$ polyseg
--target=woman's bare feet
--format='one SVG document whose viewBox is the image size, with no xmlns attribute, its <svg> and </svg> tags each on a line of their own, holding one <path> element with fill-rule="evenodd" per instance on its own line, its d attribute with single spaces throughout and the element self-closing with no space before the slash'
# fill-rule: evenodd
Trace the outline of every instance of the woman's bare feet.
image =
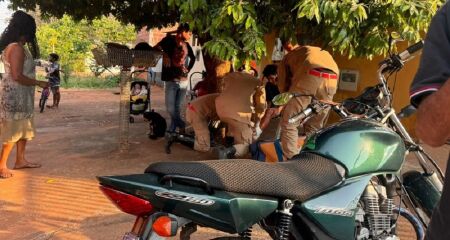
<svg viewBox="0 0 450 240">
<path fill-rule="evenodd" d="M 36 163 L 34 163 L 26 161 L 23 163 L 19 163 L 21 164 L 16 163 L 14 167 L 14 169 L 18 169 L 33 168 L 39 168 L 43 165 Z"/>
<path fill-rule="evenodd" d="M 13 176 L 12 172 L 7 168 L 0 168 L 0 179 L 4 179 L 9 178 Z"/>
</svg>

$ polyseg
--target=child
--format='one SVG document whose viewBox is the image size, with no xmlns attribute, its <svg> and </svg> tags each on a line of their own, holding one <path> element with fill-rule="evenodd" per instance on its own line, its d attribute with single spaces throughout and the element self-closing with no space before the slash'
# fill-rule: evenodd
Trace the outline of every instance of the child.
<svg viewBox="0 0 450 240">
<path fill-rule="evenodd" d="M 58 62 L 59 61 L 59 57 L 60 56 L 55 53 L 50 53 L 49 56 L 50 65 L 47 67 L 45 69 L 47 73 L 47 77 L 49 80 L 49 82 L 53 96 L 53 105 L 51 106 L 46 106 L 49 108 L 58 108 L 60 100 L 60 89 L 59 91 L 60 83 L 60 66 Z"/>
<path fill-rule="evenodd" d="M 135 84 L 132 91 L 132 95 L 134 96 L 139 95 L 141 91 L 141 87 L 140 84 Z"/>
<path fill-rule="evenodd" d="M 148 91 L 145 85 L 142 85 L 141 89 L 138 95 L 141 96 L 147 96 L 148 92 Z"/>
</svg>

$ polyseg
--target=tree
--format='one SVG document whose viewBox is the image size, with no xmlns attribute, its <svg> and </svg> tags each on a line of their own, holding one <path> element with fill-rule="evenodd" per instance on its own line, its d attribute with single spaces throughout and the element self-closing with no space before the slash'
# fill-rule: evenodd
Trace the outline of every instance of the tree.
<svg viewBox="0 0 450 240">
<path fill-rule="evenodd" d="M 284 38 L 294 38 L 299 34 L 304 38 L 308 38 L 324 46 L 349 57 L 357 56 L 370 58 L 376 55 L 386 54 L 388 49 L 387 39 L 391 31 L 397 31 L 407 40 L 414 42 L 420 40 L 420 33 L 427 29 L 430 20 L 443 0 L 431 0 L 427 1 L 417 0 L 310 0 L 237 1 L 233 0 L 217 1 L 195 0 L 188 1 L 172 0 L 167 4 L 180 8 L 181 21 L 192 22 L 197 32 L 203 35 L 209 35 L 210 39 L 205 46 L 210 53 L 223 59 L 231 59 L 237 56 L 238 59 L 259 58 L 264 54 L 265 48 L 263 41 L 263 36 L 274 31 Z M 201 19 L 195 16 L 203 16 Z"/>
<path fill-rule="evenodd" d="M 386 54 L 388 47 L 387 41 L 389 32 L 394 31 L 401 33 L 405 39 L 413 42 L 418 40 L 422 32 L 426 30 L 430 20 L 444 0 L 149 0 L 133 1 L 111 0 L 61 0 L 57 2 L 45 0 L 11 0 L 13 8 L 23 8 L 31 11 L 38 5 L 44 16 L 62 17 L 66 13 L 78 20 L 86 19 L 91 20 L 99 17 L 112 15 L 124 23 L 130 23 L 139 28 L 144 26 L 161 28 L 175 23 L 181 20 L 191 23 L 194 31 L 207 50 L 205 60 L 214 63 L 206 69 L 212 71 L 223 60 L 233 60 L 236 65 L 250 59 L 259 59 L 265 55 L 269 46 L 265 46 L 264 37 L 270 35 L 294 38 L 299 34 L 317 42 L 325 47 L 345 55 L 371 58 L 376 55 Z"/>
<path fill-rule="evenodd" d="M 73 71 L 82 72 L 86 70 L 86 61 L 92 58 L 91 49 L 102 45 L 107 42 L 116 42 L 124 44 L 131 44 L 135 39 L 135 30 L 133 26 L 129 25 L 124 25 L 112 17 L 101 17 L 90 22 L 83 20 L 75 22 L 68 14 L 59 19 L 51 19 L 47 21 L 43 21 L 39 27 L 37 32 L 37 36 L 42 55 L 45 56 L 53 52 L 57 53 L 60 57 L 60 61 L 63 65 L 64 71 L 67 74 Z M 94 66 L 94 74 L 102 69 Z"/>
</svg>

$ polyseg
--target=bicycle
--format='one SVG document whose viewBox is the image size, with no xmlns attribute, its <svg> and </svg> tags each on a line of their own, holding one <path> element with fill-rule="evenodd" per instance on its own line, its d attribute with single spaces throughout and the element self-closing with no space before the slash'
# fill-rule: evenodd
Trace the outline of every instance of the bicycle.
<svg viewBox="0 0 450 240">
<path fill-rule="evenodd" d="M 41 92 L 41 96 L 39 102 L 40 113 L 42 113 L 44 111 L 46 104 L 47 101 L 50 94 L 50 87 L 47 87 L 43 88 Z"/>
</svg>

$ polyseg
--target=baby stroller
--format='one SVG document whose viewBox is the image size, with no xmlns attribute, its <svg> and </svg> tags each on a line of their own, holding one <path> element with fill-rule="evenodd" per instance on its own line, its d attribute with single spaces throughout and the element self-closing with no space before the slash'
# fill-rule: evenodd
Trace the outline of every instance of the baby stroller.
<svg viewBox="0 0 450 240">
<path fill-rule="evenodd" d="M 144 81 L 133 81 L 131 84 L 130 106 L 130 118 L 129 119 L 130 123 L 134 123 L 134 117 L 132 116 L 131 115 L 136 115 L 145 114 L 143 113 L 147 111 L 149 105 L 150 97 L 148 82 Z"/>
<path fill-rule="evenodd" d="M 160 114 L 151 109 L 151 98 L 150 100 L 151 92 L 150 83 L 146 81 L 140 80 L 136 80 L 131 83 L 130 107 L 130 123 L 134 123 L 134 119 L 131 115 L 136 115 L 143 114 L 143 116 L 149 123 L 149 130 L 148 137 L 151 139 L 157 139 L 161 137 L 164 137 L 167 126 L 166 121 Z M 136 70 L 131 74 L 139 74 L 146 73 L 149 71 L 143 70 Z"/>
</svg>

